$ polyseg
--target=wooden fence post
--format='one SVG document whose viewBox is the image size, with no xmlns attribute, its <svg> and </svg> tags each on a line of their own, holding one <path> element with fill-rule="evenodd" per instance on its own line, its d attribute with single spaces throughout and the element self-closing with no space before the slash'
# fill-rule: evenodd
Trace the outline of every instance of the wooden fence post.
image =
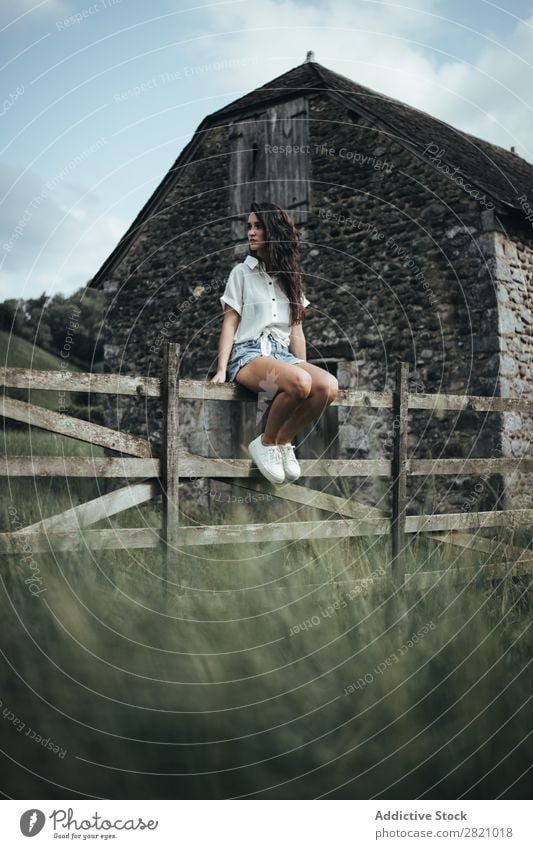
<svg viewBox="0 0 533 849">
<path fill-rule="evenodd" d="M 405 559 L 404 555 L 406 542 L 405 524 L 406 520 L 407 445 L 408 423 L 408 364 L 398 361 L 396 365 L 395 386 L 393 393 L 393 454 L 391 467 L 393 482 L 392 504 L 391 543 L 392 550 L 391 569 L 391 577 L 395 583 L 402 583 L 405 570 Z"/>
<path fill-rule="evenodd" d="M 161 480 L 163 505 L 162 530 L 164 545 L 164 591 L 168 590 L 169 565 L 176 562 L 178 556 L 179 536 L 179 471 L 178 466 L 179 432 L 178 388 L 180 345 L 176 343 L 165 343 L 161 387 L 161 395 L 163 414 L 161 465 Z"/>
</svg>

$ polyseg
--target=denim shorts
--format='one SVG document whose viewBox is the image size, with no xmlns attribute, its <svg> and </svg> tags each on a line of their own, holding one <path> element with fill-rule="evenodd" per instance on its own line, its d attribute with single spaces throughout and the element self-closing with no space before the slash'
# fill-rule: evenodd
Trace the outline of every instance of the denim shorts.
<svg viewBox="0 0 533 849">
<path fill-rule="evenodd" d="M 237 382 L 236 377 L 238 370 L 256 357 L 264 355 L 261 348 L 261 336 L 256 338 L 233 344 L 227 366 L 227 380 L 230 382 Z M 301 358 L 297 358 L 289 351 L 288 347 L 281 344 L 272 334 L 268 334 L 268 339 L 270 342 L 270 352 L 267 356 L 292 364 L 306 361 Z"/>
</svg>

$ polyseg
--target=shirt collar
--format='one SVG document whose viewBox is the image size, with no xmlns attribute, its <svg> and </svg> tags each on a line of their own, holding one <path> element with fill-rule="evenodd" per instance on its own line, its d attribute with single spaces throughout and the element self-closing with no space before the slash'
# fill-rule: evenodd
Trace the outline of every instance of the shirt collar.
<svg viewBox="0 0 533 849">
<path fill-rule="evenodd" d="M 245 258 L 244 263 L 246 264 L 252 269 L 256 267 L 258 265 L 259 261 L 256 257 L 254 257 L 250 254 Z"/>
</svg>

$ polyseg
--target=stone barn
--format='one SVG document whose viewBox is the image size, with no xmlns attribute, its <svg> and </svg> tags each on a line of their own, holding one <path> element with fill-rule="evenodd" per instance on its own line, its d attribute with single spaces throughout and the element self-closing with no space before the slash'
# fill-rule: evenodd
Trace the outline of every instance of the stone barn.
<svg viewBox="0 0 533 849">
<path fill-rule="evenodd" d="M 342 388 L 392 390 L 396 359 L 410 362 L 410 391 L 532 398 L 531 337 L 533 246 L 533 166 L 515 153 L 466 134 L 412 107 L 364 87 L 314 61 L 310 54 L 304 63 L 205 118 L 186 147 L 90 283 L 106 292 L 105 370 L 159 376 L 164 339 L 181 343 L 181 376 L 208 381 L 215 373 L 222 313 L 220 299 L 231 267 L 247 255 L 246 222 L 251 200 L 270 200 L 289 210 L 302 231 L 306 292 L 309 302 L 304 323 L 308 360 L 332 371 Z M 528 454 L 532 418 L 518 414 L 411 411 L 409 449 L 415 457 L 522 457 Z M 390 456 L 392 427 L 390 411 L 332 408 L 297 438 L 298 457 L 368 458 Z M 245 457 L 245 443 L 258 433 L 254 404 L 186 401 L 180 411 L 184 448 L 202 456 Z M 409 480 L 410 512 L 467 508 L 474 492 L 475 510 L 527 505 L 527 478 L 516 476 L 492 476 L 480 484 L 469 476 Z M 106 423 L 160 440 L 162 417 L 155 398 L 145 405 L 126 397 L 119 408 L 109 404 Z M 353 490 L 370 503 L 388 497 L 388 482 L 353 480 Z"/>
</svg>

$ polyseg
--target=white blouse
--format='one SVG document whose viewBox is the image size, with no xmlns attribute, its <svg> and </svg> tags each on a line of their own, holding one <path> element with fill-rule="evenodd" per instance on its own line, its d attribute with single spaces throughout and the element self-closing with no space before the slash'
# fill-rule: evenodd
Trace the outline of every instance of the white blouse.
<svg viewBox="0 0 533 849">
<path fill-rule="evenodd" d="M 261 337 L 261 345 L 263 353 L 270 353 L 265 349 L 269 346 L 267 337 L 270 332 L 275 339 L 288 347 L 290 340 L 290 302 L 275 276 L 271 276 L 259 267 L 259 260 L 249 254 L 244 261 L 233 268 L 229 275 L 224 293 L 220 298 L 223 312 L 227 304 L 238 312 L 241 317 L 234 338 L 234 343 L 241 342 Z M 302 302 L 306 308 L 310 302 L 304 294 Z"/>
</svg>

